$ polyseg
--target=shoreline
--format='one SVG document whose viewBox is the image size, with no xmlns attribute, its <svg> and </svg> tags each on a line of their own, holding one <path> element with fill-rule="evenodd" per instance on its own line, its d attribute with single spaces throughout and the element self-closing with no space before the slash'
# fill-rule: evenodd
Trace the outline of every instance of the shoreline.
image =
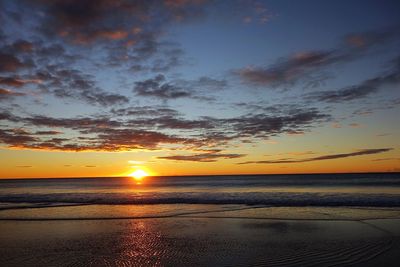
<svg viewBox="0 0 400 267">
<path fill-rule="evenodd" d="M 243 218 L 176 216 L 177 217 L 99 220 L 17 221 L 0 221 L 0 265 L 5 266 L 168 266 L 321 266 L 397 266 L 400 247 L 400 230 L 398 226 L 400 219 L 356 220 L 349 220 L 285 219 L 281 220 L 252 218 L 251 220 Z"/>
<path fill-rule="evenodd" d="M 297 207 L 273 206 L 257 205 L 259 206 L 241 205 L 203 204 L 135 204 L 131 205 L 125 204 L 118 205 L 92 204 L 69 204 L 67 205 L 37 206 L 19 207 L 11 207 L 0 210 L 0 221 L 60 221 L 97 220 L 136 220 L 172 218 L 243 219 L 273 220 L 328 221 L 354 221 L 396 219 L 400 219 L 400 207 L 361 207 L 343 206 L 339 207 L 319 206 L 305 206 Z"/>
</svg>

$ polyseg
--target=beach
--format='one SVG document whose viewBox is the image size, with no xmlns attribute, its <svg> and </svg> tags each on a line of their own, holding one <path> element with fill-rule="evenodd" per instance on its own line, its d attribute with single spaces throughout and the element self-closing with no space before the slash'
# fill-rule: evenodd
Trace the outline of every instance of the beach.
<svg viewBox="0 0 400 267">
<path fill-rule="evenodd" d="M 171 205 L 156 205 L 82 206 L 5 210 L 1 211 L 0 231 L 0 266 L 397 266 L 400 252 L 400 208 L 363 208 L 271 207 L 255 207 L 239 205 Z M 110 215 L 110 210 L 115 210 L 115 214 Z M 75 213 L 75 217 L 68 213 Z"/>
<path fill-rule="evenodd" d="M 398 266 L 400 252 L 400 195 L 398 174 L 326 174 L 321 175 L 208 176 L 198 177 L 150 177 L 139 184 L 129 178 L 105 178 L 0 180 L 0 266 L 7 266 Z"/>
</svg>

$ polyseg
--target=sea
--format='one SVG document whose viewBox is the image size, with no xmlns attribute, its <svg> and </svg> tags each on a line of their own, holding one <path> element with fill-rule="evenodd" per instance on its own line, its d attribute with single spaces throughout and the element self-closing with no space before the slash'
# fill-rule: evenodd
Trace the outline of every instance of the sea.
<svg viewBox="0 0 400 267">
<path fill-rule="evenodd" d="M 307 174 L 285 175 L 247 175 L 147 177 L 139 183 L 130 177 L 96 178 L 78 178 L 6 179 L 0 180 L 0 210 L 18 207 L 44 207 L 62 205 L 83 205 L 154 204 L 226 204 L 259 205 L 284 207 L 311 206 L 335 207 L 340 206 L 381 207 L 400 207 L 400 173 L 354 173 L 350 174 Z"/>
</svg>

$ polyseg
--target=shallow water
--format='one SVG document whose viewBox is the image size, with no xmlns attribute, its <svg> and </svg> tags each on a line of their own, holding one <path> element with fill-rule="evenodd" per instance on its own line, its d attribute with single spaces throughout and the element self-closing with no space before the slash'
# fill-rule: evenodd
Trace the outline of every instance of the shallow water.
<svg viewBox="0 0 400 267">
<path fill-rule="evenodd" d="M 380 206 L 395 207 L 400 206 L 400 173 L 379 173 L 377 174 L 331 174 L 309 175 L 261 175 L 178 177 L 149 177 L 140 184 L 136 183 L 132 178 L 110 178 L 46 179 L 14 180 L 0 180 L 0 209 L 26 205 L 36 206 L 82 204 L 235 204 L 285 206 Z"/>
</svg>

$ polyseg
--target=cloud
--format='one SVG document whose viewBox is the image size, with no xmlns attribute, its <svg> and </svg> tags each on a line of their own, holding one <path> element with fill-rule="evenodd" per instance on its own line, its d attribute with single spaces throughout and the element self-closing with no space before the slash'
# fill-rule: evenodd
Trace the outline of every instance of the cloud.
<svg viewBox="0 0 400 267">
<path fill-rule="evenodd" d="M 25 53 L 29 53 L 33 51 L 34 47 L 33 43 L 25 40 L 16 40 L 12 45 L 12 50 L 16 52 Z"/>
<path fill-rule="evenodd" d="M 1 88 L 0 89 L 0 101 L 3 100 L 8 99 L 12 97 L 19 96 L 24 96 L 25 94 L 26 93 L 15 92 L 7 89 Z"/>
<path fill-rule="evenodd" d="M 268 86 L 275 87 L 291 85 L 299 81 L 307 81 L 313 83 L 321 79 L 321 70 L 339 63 L 344 63 L 352 61 L 358 58 L 370 49 L 378 45 L 382 45 L 395 38 L 399 38 L 399 31 L 396 29 L 385 29 L 379 32 L 374 32 L 360 33 L 346 36 L 342 45 L 330 50 L 326 50 L 304 51 L 295 53 L 286 57 L 281 58 L 276 62 L 270 65 L 264 66 L 248 67 L 232 71 L 242 80 L 250 85 L 261 86 Z"/>
<path fill-rule="evenodd" d="M 141 149 L 152 150 L 159 149 L 161 144 L 172 144 L 179 145 L 185 142 L 185 139 L 152 131 L 136 130 L 124 129 L 112 130 L 110 129 L 92 138 L 80 138 L 78 142 L 76 138 L 54 138 L 47 140 L 43 140 L 24 135 L 11 135 L 0 132 L 0 142 L 7 144 L 12 148 L 54 151 L 69 151 L 73 152 L 88 151 L 104 151 L 109 152 L 128 151 Z"/>
<path fill-rule="evenodd" d="M 395 27 L 391 27 L 384 29 L 380 31 L 370 31 L 358 33 L 353 33 L 346 35 L 343 39 L 344 44 L 348 45 L 353 47 L 366 49 L 374 46 L 378 46 L 385 42 L 389 41 L 398 37 L 399 32 L 396 25 Z"/>
<path fill-rule="evenodd" d="M 19 69 L 25 66 L 24 65 L 17 57 L 14 56 L 14 55 L 2 53 L 0 51 L 0 72 L 14 72 Z"/>
<path fill-rule="evenodd" d="M 18 117 L 13 115 L 7 111 L 0 111 L 0 121 L 2 120 L 11 121 L 9 122 L 14 122 L 19 121 L 19 118 Z"/>
<path fill-rule="evenodd" d="M 215 162 L 219 159 L 230 159 L 239 158 L 245 156 L 245 154 L 234 154 L 214 153 L 201 153 L 203 154 L 183 155 L 178 155 L 168 156 L 156 157 L 159 159 L 163 159 L 179 161 L 185 161 L 204 162 Z"/>
<path fill-rule="evenodd" d="M 249 67 L 235 71 L 234 73 L 238 75 L 242 80 L 250 84 L 254 85 L 269 86 L 267 85 L 276 86 L 291 84 L 305 76 L 309 72 L 320 67 L 330 65 L 339 61 L 343 60 L 341 56 L 331 51 L 308 51 L 306 52 L 300 52 L 285 58 L 280 59 L 277 63 L 267 67 Z"/>
<path fill-rule="evenodd" d="M 161 144 L 167 144 L 182 145 L 191 140 L 186 138 L 149 130 L 139 129 L 123 128 L 124 123 L 104 117 L 58 118 L 37 115 L 30 117 L 16 117 L 4 112 L 0 114 L 0 119 L 12 121 L 35 127 L 65 128 L 76 131 L 78 133 L 65 135 L 63 132 L 54 130 L 42 130 L 31 133 L 21 128 L 0 130 L 0 142 L 8 145 L 14 148 L 25 149 L 48 150 L 73 151 L 127 151 L 137 149 L 158 149 Z M 48 138 L 54 135 L 63 135 L 59 138 Z"/>
<path fill-rule="evenodd" d="M 101 145 L 102 149 L 112 151 L 128 150 L 137 149 L 157 149 L 160 144 L 183 144 L 186 140 L 185 138 L 177 137 L 158 132 L 152 131 L 141 130 L 123 129 L 105 129 L 98 135 L 98 139 L 101 140 Z"/>
<path fill-rule="evenodd" d="M 13 146 L 18 145 L 24 145 L 33 142 L 37 141 L 37 139 L 36 138 L 24 133 L 19 133 L 9 129 L 6 130 L 0 129 L 0 142 Z"/>
<path fill-rule="evenodd" d="M 357 100 L 365 97 L 373 93 L 377 92 L 378 87 L 370 86 L 367 84 L 360 84 L 360 85 L 342 89 L 335 91 L 324 91 L 314 92 L 306 95 L 306 99 L 323 102 L 334 103 L 338 103 L 348 101 Z"/>
<path fill-rule="evenodd" d="M 124 108 L 117 109 L 113 108 L 110 112 L 115 115 L 121 116 L 125 116 L 146 117 L 150 117 L 171 116 L 177 116 L 181 114 L 176 110 L 165 106 L 159 106 L 153 105 L 155 106 L 140 106 Z"/>
<path fill-rule="evenodd" d="M 86 44 L 101 40 L 132 40 L 141 41 L 137 37 L 150 31 L 159 32 L 164 25 L 178 20 L 181 21 L 197 17 L 201 15 L 204 1 L 173 1 L 179 4 L 171 4 L 171 0 L 159 1 L 142 1 L 120 0 L 99 0 L 94 2 L 90 0 L 70 1 L 72 0 L 45 0 L 43 1 L 31 1 L 32 8 L 45 15 L 42 18 L 41 30 L 48 35 L 61 37 L 79 44 Z"/>
<path fill-rule="evenodd" d="M 176 79 L 167 82 L 165 75 L 160 74 L 152 78 L 142 81 L 136 82 L 133 90 L 137 96 L 151 97 L 165 100 L 183 98 L 190 98 L 205 101 L 209 101 L 214 100 L 210 93 L 224 89 L 227 87 L 227 81 L 222 79 L 222 80 L 217 79 L 206 76 L 202 76 L 197 79 L 192 80 Z"/>
<path fill-rule="evenodd" d="M 393 148 L 379 148 L 377 149 L 362 149 L 358 151 L 354 152 L 337 154 L 333 154 L 316 157 L 309 158 L 305 159 L 288 159 L 270 160 L 254 161 L 250 161 L 238 163 L 239 164 L 276 164 L 295 163 L 299 163 L 315 161 L 328 160 L 344 158 L 351 157 L 366 155 L 377 154 L 387 152 L 393 150 Z"/>
<path fill-rule="evenodd" d="M 167 99 L 174 99 L 186 97 L 191 97 L 192 95 L 191 93 L 176 86 L 165 82 L 165 76 L 161 74 L 154 77 L 155 78 L 148 79 L 144 81 L 139 82 L 135 82 L 134 92 L 136 92 L 136 95 L 141 96 L 150 97 L 154 97 L 166 100 Z"/>
<path fill-rule="evenodd" d="M 125 96 L 119 94 L 106 92 L 96 86 L 96 82 L 92 78 L 92 76 L 85 74 L 78 70 L 51 67 L 37 73 L 37 76 L 42 82 L 39 87 L 45 92 L 51 93 L 57 97 L 62 98 L 71 98 L 76 99 L 90 103 L 105 106 L 109 106 L 119 104 L 128 103 L 129 99 Z"/>
<path fill-rule="evenodd" d="M 221 80 L 213 78 L 206 76 L 202 76 L 195 80 L 184 80 L 180 79 L 175 81 L 178 85 L 185 88 L 200 89 L 212 91 L 216 91 L 221 90 L 226 88 L 228 84 L 226 80 L 222 79 Z"/>
<path fill-rule="evenodd" d="M 201 119 L 197 120 L 188 120 L 186 119 L 168 115 L 162 116 L 153 118 L 149 118 L 137 119 L 129 120 L 129 126 L 133 127 L 137 126 L 156 127 L 160 129 L 167 129 L 165 128 L 174 129 L 210 129 L 215 127 L 215 120 L 208 118 Z"/>
<path fill-rule="evenodd" d="M 382 87 L 390 85 L 396 85 L 400 83 L 400 58 L 396 58 L 393 62 L 393 67 L 389 72 L 382 74 L 370 79 L 366 80 L 361 83 L 357 85 L 345 88 L 339 90 L 321 91 L 311 93 L 306 95 L 305 98 L 310 100 L 331 103 L 338 103 L 348 101 L 357 100 L 368 96 L 380 90 Z"/>
<path fill-rule="evenodd" d="M 122 151 L 138 149 L 157 149 L 167 144 L 186 150 L 193 150 L 200 151 L 205 149 L 227 147 L 231 141 L 245 142 L 254 141 L 258 139 L 265 140 L 271 137 L 283 134 L 302 133 L 323 122 L 330 120 L 330 116 L 321 113 L 317 110 L 312 108 L 305 109 L 290 107 L 277 110 L 271 109 L 269 113 L 259 113 L 236 117 L 228 118 L 200 117 L 196 119 L 187 119 L 175 110 L 164 106 L 145 106 L 114 109 L 110 109 L 113 114 L 70 118 L 59 118 L 41 115 L 21 116 L 12 115 L 6 111 L 0 112 L 0 120 L 12 122 L 32 131 L 23 133 L 24 140 L 19 144 L 8 138 L 3 138 L 2 142 L 13 147 L 31 149 L 77 151 L 86 151 L 90 150 L 103 151 Z M 50 138 L 58 134 L 61 138 Z"/>
<path fill-rule="evenodd" d="M 52 131 L 39 131 L 35 132 L 35 135 L 56 135 L 63 134 L 63 132 L 51 130 Z"/>
<path fill-rule="evenodd" d="M 276 135 L 283 133 L 300 132 L 307 130 L 311 125 L 329 120 L 331 116 L 321 113 L 315 109 L 311 109 L 307 110 L 291 110 L 286 114 L 273 116 L 266 114 L 258 114 L 222 120 L 222 121 L 226 122 L 232 126 L 233 130 L 242 136 L 265 137 Z"/>
<path fill-rule="evenodd" d="M 370 160 L 373 161 L 387 161 L 396 160 L 400 160 L 400 158 L 381 158 L 377 159 Z"/>
<path fill-rule="evenodd" d="M 18 120 L 37 126 L 57 127 L 75 129 L 101 129 L 121 126 L 121 123 L 115 120 L 108 118 L 94 118 L 90 117 L 72 118 L 56 118 L 45 116 L 38 115 L 30 117 L 22 118 Z"/>
<path fill-rule="evenodd" d="M 13 76 L 9 77 L 0 77 L 0 84 L 10 86 L 17 87 L 21 87 L 27 84 L 32 83 L 36 84 L 41 83 L 41 81 L 36 79 L 37 80 L 27 79 L 23 79 L 16 76 Z"/>
<path fill-rule="evenodd" d="M 0 9 L 0 16 L 8 17 L 2 22 L 7 31 L 1 31 L 2 43 L 0 47 L 0 72 L 12 72 L 13 76 L 0 78 L 0 84 L 17 87 L 42 82 L 38 87 L 42 94 L 51 94 L 59 98 L 79 100 L 91 104 L 106 106 L 125 104 L 129 102 L 129 97 L 111 91 L 115 88 L 101 88 L 95 78 L 87 74 L 93 71 L 89 67 L 126 70 L 134 65 L 153 72 L 165 72 L 183 63 L 183 51 L 179 45 L 164 38 L 166 27 L 172 23 L 187 21 L 202 17 L 206 1 L 195 0 L 179 1 L 173 5 L 170 1 L 102 0 L 96 1 L 84 0 L 80 1 L 68 0 L 32 0 L 22 4 L 4 3 L 4 8 Z M 159 91 L 143 92 L 143 94 L 166 98 L 182 97 L 189 92 L 174 89 L 165 84 Z M 21 39 L 19 35 L 13 36 L 9 30 L 13 25 L 17 22 L 22 31 L 31 33 L 27 39 Z M 92 48 L 103 52 L 94 54 L 88 52 Z M 33 67 L 27 72 L 20 72 L 25 67 Z M 91 61 L 92 66 L 82 64 Z"/>
<path fill-rule="evenodd" d="M 238 128 L 238 121 L 232 122 L 226 119 L 206 118 L 199 120 L 192 120 L 170 117 L 150 118 L 139 120 L 118 121 L 105 117 L 57 118 L 45 116 L 16 117 L 6 113 L 0 113 L 0 119 L 22 123 L 26 126 L 39 127 L 64 128 L 73 130 L 75 133 L 67 135 L 58 130 L 41 130 L 33 132 L 8 130 L 2 132 L 1 142 L 15 148 L 28 149 L 74 151 L 125 151 L 139 149 L 147 149 L 151 150 L 158 149 L 163 145 L 168 144 L 173 145 L 182 149 L 199 150 L 227 145 L 231 140 L 240 140 L 244 137 L 267 138 L 271 135 L 277 135 L 281 133 L 293 131 L 293 129 L 305 128 L 314 122 L 301 121 L 297 119 L 289 119 L 291 125 L 272 125 L 267 128 L 258 129 L 251 134 L 244 123 L 245 130 Z M 190 132 L 178 132 L 178 135 L 174 135 L 163 133 L 166 128 L 173 129 L 183 129 Z M 48 138 L 54 135 L 60 135 L 60 138 Z M 295 120 L 299 125 L 294 125 Z"/>
</svg>

